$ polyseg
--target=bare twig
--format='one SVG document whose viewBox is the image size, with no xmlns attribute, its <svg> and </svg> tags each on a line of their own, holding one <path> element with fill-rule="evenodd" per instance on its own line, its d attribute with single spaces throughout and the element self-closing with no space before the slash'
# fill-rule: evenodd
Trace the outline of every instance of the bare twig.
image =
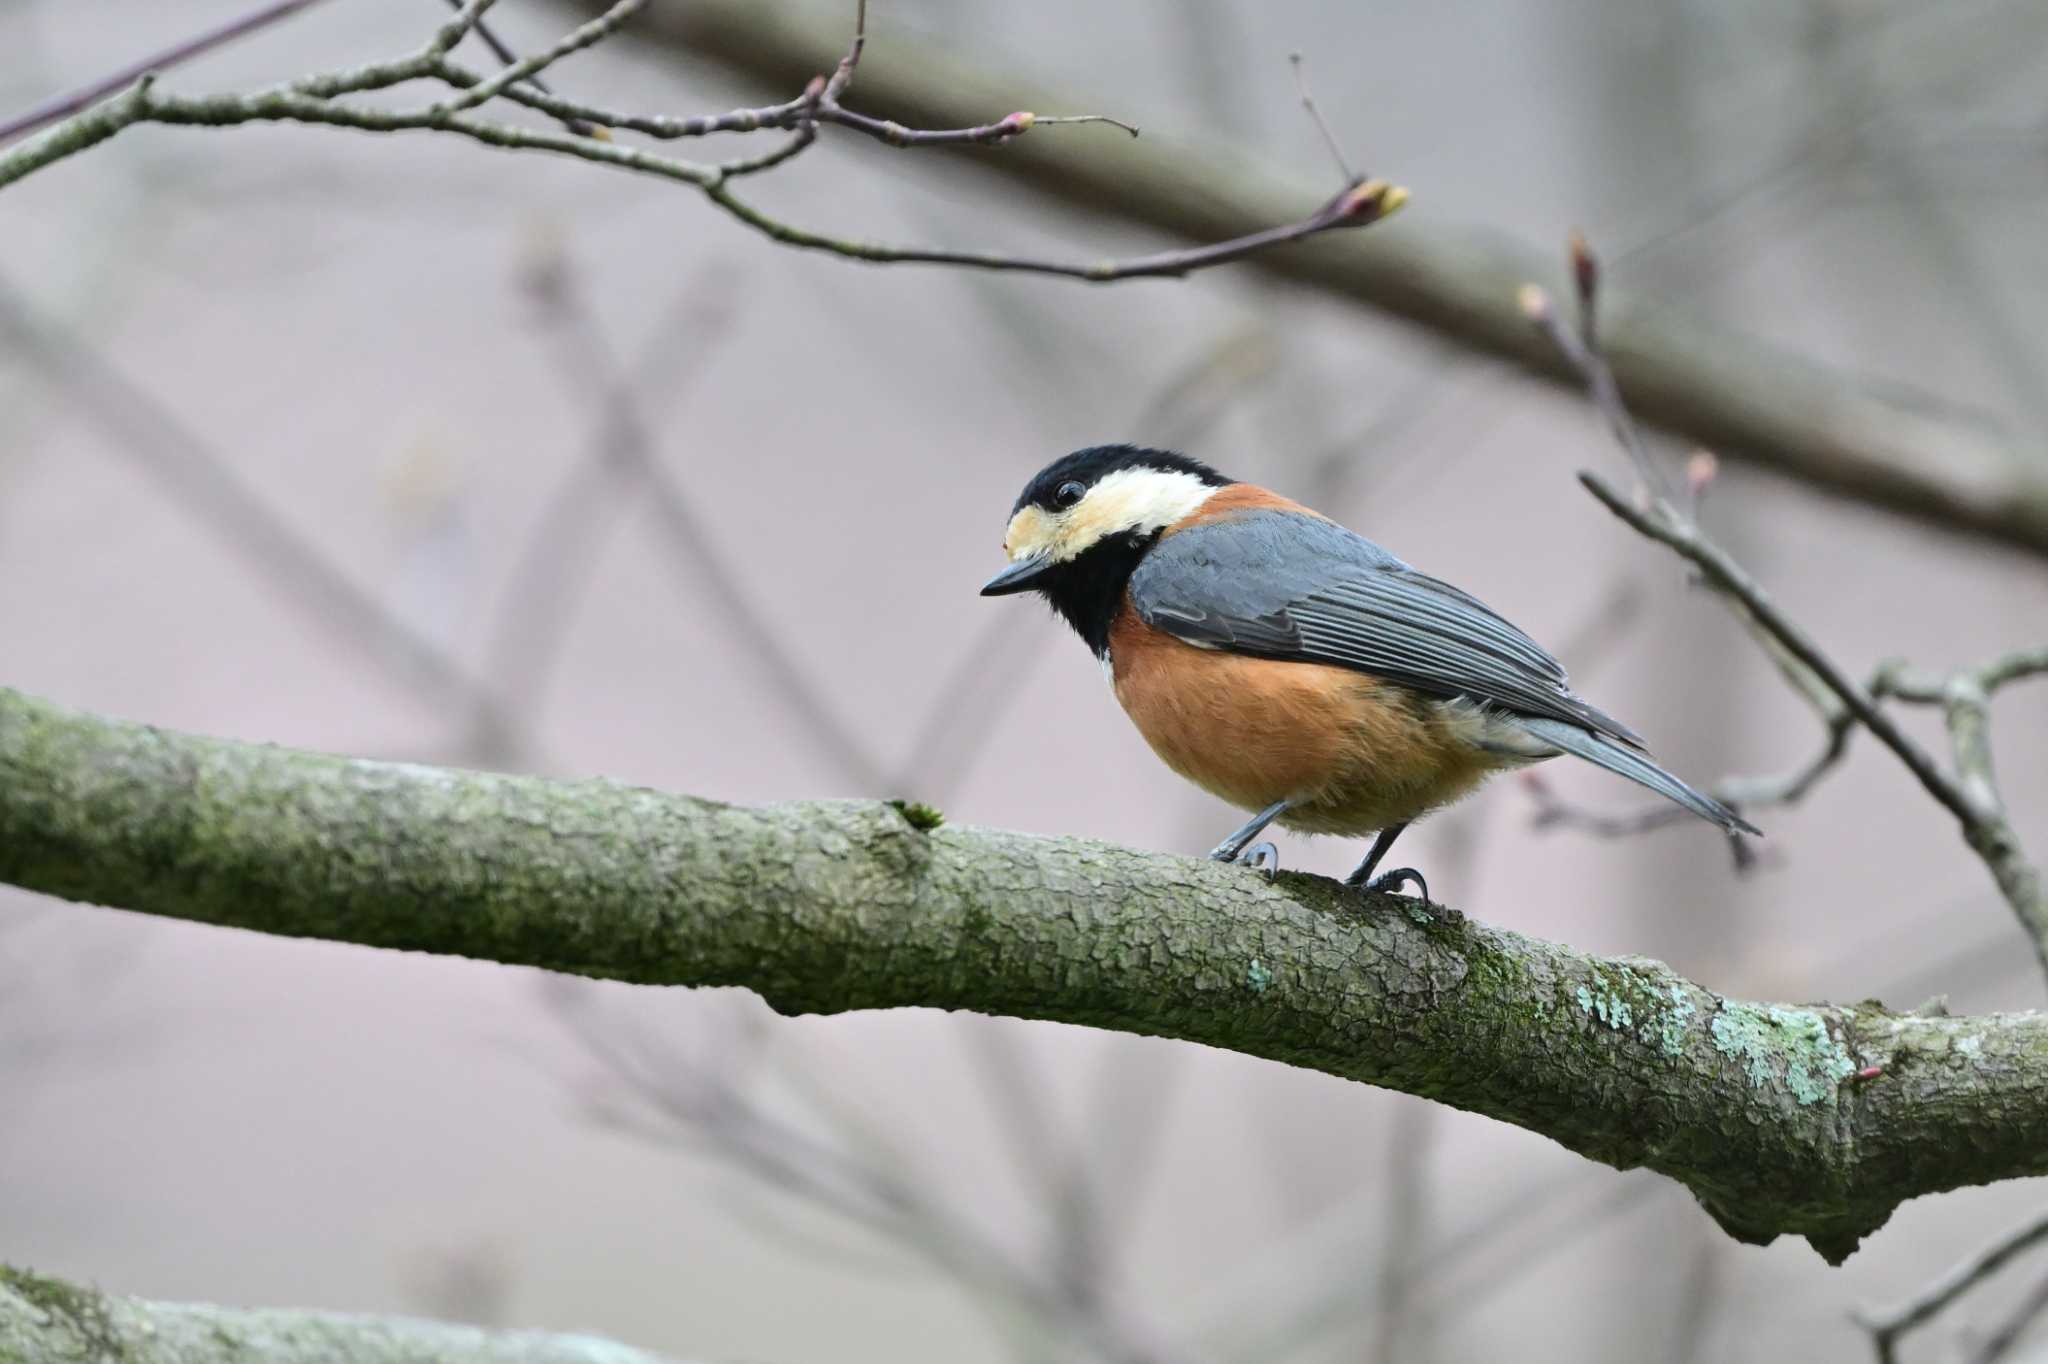
<svg viewBox="0 0 2048 1364">
<path fill-rule="evenodd" d="M 1533 285 L 1525 285 L 1520 294 L 1521 309 L 1587 384 L 1590 393 L 1615 438 L 1630 459 L 1647 497 L 1669 499 L 1671 487 L 1621 398 L 1612 369 L 1593 342 L 1596 335 L 1593 319 L 1597 272 L 1590 252 L 1583 250 L 1583 240 L 1574 239 L 1580 248 L 1574 252 L 1574 275 L 1580 302 L 1580 327 L 1575 331 L 1560 318 L 1545 292 Z"/>
<path fill-rule="evenodd" d="M 798 1067 L 779 1068 L 834 1134 L 823 1139 L 770 1110 L 739 1083 L 731 1046 L 704 1047 L 705 1059 L 695 1058 L 581 1004 L 581 992 L 556 986 L 548 992 L 558 1015 L 610 1081 L 611 1094 L 599 1113 L 613 1126 L 666 1145 L 684 1144 L 727 1161 L 769 1186 L 803 1199 L 914 1251 L 942 1271 L 1086 1346 L 1091 1356 L 1122 1364 L 1165 1364 L 1171 1357 L 1097 1294 L 1071 1292 L 1064 1265 L 1020 1258 L 934 1187 L 917 1162 L 855 1116 Z"/>
<path fill-rule="evenodd" d="M 1321 137 L 1346 184 L 1354 186 L 1362 179 L 1354 173 L 1336 137 L 1313 98 L 1306 79 L 1304 58 L 1300 52 L 1293 52 L 1288 56 L 1302 105 Z"/>
<path fill-rule="evenodd" d="M 1995 786 L 1988 737 L 1988 695 L 1999 685 L 2048 670 L 2048 650 L 2015 652 L 1979 669 L 1932 679 L 1889 664 L 1867 689 L 1855 683 L 1728 553 L 1710 538 L 1692 516 L 1663 493 L 1664 481 L 1636 431 L 1604 361 L 1592 343 L 1596 333 L 1590 320 L 1597 304 L 1598 267 L 1589 247 L 1575 235 L 1570 252 L 1584 321 L 1576 333 L 1563 325 L 1540 288 L 1526 284 L 1521 291 L 1522 310 L 1581 376 L 1644 479 L 1640 496 L 1627 498 L 1596 474 L 1582 471 L 1580 481 L 1603 505 L 1639 533 L 1672 549 L 1701 570 L 1705 583 L 1728 600 L 1792 686 L 1813 703 L 1828 726 L 1828 743 L 1814 760 L 1781 778 L 1769 779 L 1749 793 L 1778 801 L 1797 799 L 1840 760 L 1852 722 L 1870 731 L 1957 820 L 1966 842 L 1984 862 L 2048 971 L 2048 892 L 2040 870 L 2026 855 Z M 1948 771 L 1879 707 L 1884 696 L 1945 707 L 1955 770 Z M 1602 832 L 1633 832 L 1665 822 L 1657 819 L 1581 820 Z"/>
<path fill-rule="evenodd" d="M 1934 1318 L 1962 1296 L 2017 1256 L 2048 1239 L 2048 1214 L 2044 1214 L 1964 1260 L 1910 1299 L 1887 1310 L 1866 1309 L 1855 1314 L 1858 1322 L 1870 1332 L 1879 1364 L 1896 1364 L 1898 1338 Z"/>
<path fill-rule="evenodd" d="M 1342 227 L 1360 226 L 1381 220 L 1406 203 L 1407 191 L 1374 179 L 1344 191 L 1299 222 L 1200 247 L 1176 249 L 1128 259 L 1085 263 L 992 252 L 905 247 L 831 236 L 789 225 L 740 200 L 721 182 L 705 186 L 707 197 L 733 216 L 782 244 L 880 264 L 919 263 L 1057 276 L 1099 283 L 1146 277 L 1179 277 Z"/>
<path fill-rule="evenodd" d="M 814 78 L 797 98 L 782 104 L 688 119 L 635 116 L 569 100 L 538 83 L 543 72 L 570 55 L 602 42 L 644 5 L 644 0 L 619 0 L 550 46 L 483 76 L 458 64 L 449 54 L 469 32 L 478 29 L 493 0 L 466 0 L 421 49 L 393 60 L 328 72 L 243 95 L 185 98 L 157 93 L 150 71 L 101 86 L 115 93 L 0 155 L 0 188 L 142 123 L 220 127 L 275 120 L 375 132 L 426 131 L 460 135 L 499 148 L 565 155 L 695 186 L 728 215 L 780 243 L 870 262 L 933 264 L 1060 276 L 1097 282 L 1185 274 L 1336 229 L 1370 224 L 1399 209 L 1407 193 L 1381 180 L 1354 181 L 1303 220 L 1204 245 L 1118 261 L 1061 261 L 980 250 L 949 250 L 869 242 L 785 223 L 733 194 L 732 181 L 783 165 L 813 145 L 819 125 L 841 126 L 896 147 L 1000 145 L 1043 123 L 1109 123 L 1135 135 L 1137 129 L 1105 115 L 1042 116 L 1026 111 L 967 127 L 915 129 L 846 109 L 839 100 L 851 84 L 866 41 L 864 0 L 859 4 L 853 41 L 831 76 Z M 663 140 L 779 128 L 792 135 L 772 151 L 714 163 L 683 160 L 583 132 L 623 129 Z M 370 108 L 343 102 L 341 96 L 389 89 L 418 79 L 439 81 L 450 93 L 435 102 L 409 109 Z M 478 111 L 500 98 L 545 114 L 571 131 L 559 133 L 478 117 Z M 511 50 L 493 42 L 502 59 Z"/>
<path fill-rule="evenodd" d="M 518 54 L 482 19 L 478 17 L 472 29 L 503 65 L 509 66 L 519 61 Z M 575 116 L 566 116 L 559 121 L 570 131 L 582 136 L 609 137 L 609 131 L 601 126 Z M 542 76 L 532 73 L 523 79 L 523 84 L 544 97 L 555 93 Z M 459 13 L 463 8 L 464 0 L 447 0 L 448 6 Z"/>
<path fill-rule="evenodd" d="M 1724 778 L 1706 787 L 1708 794 L 1749 816 L 1763 810 L 1798 804 L 1845 756 L 1854 725 L 1850 712 L 1838 706 L 1826 718 L 1822 747 L 1811 758 L 1781 773 Z M 1691 814 L 1667 802 L 1628 811 L 1606 812 L 1579 807 L 1557 797 L 1539 771 L 1524 773 L 1523 782 L 1537 802 L 1536 828 L 1567 828 L 1601 837 L 1626 837 L 1689 822 Z M 1740 850 L 1748 846 L 1738 841 L 1733 845 Z"/>
<path fill-rule="evenodd" d="M 1833 694 L 1851 716 L 1898 757 L 1931 796 L 1956 817 L 1967 843 L 1985 863 L 2048 970 L 2048 897 L 2039 868 L 2026 856 L 1992 781 L 1988 743 L 1985 675 L 2008 679 L 2033 675 L 2032 653 L 2004 658 L 1976 674 L 1958 673 L 1937 690 L 1948 712 L 1958 771 L 1952 775 L 1878 707 L 1879 695 L 1898 695 L 1905 699 L 1931 699 L 1937 693 L 1921 680 L 1910 694 L 1897 692 L 1888 674 L 1871 692 L 1855 684 L 1764 592 L 1733 559 L 1693 524 L 1663 502 L 1640 508 L 1592 473 L 1582 473 L 1579 480 L 1610 510 L 1638 532 L 1669 547 L 1700 568 L 1710 586 L 1742 603 L 1754 621 Z"/>
<path fill-rule="evenodd" d="M 566 57 L 595 45 L 611 35 L 627 19 L 644 7 L 646 0 L 618 0 L 608 10 L 574 29 L 547 49 L 506 65 L 492 76 L 452 98 L 432 107 L 431 113 L 453 114 L 480 107 L 520 82 L 529 80 Z"/>
<path fill-rule="evenodd" d="M 606 517 L 616 521 L 638 479 L 615 457 L 615 422 L 601 419 L 594 430 L 584 457 L 552 495 L 504 582 L 500 609 L 485 651 L 487 676 L 500 679 L 509 712 L 530 724 L 544 697 L 553 664 L 607 527 Z M 707 371 L 715 347 L 729 336 L 732 326 L 731 271 L 705 268 L 685 282 L 654 329 L 634 373 L 623 380 L 636 392 L 656 392 L 671 404 Z M 578 287 L 564 257 L 551 251 L 532 260 L 524 282 L 550 322 L 560 320 L 561 293 Z M 577 396 L 594 395 L 601 403 L 610 390 L 581 382 L 589 376 L 577 371 Z"/>
<path fill-rule="evenodd" d="M 884 791 L 884 765 L 833 713 L 829 700 L 766 622 L 747 586 L 718 553 L 705 523 L 684 486 L 662 467 L 652 430 L 641 409 L 641 397 L 579 291 L 565 280 L 547 296 L 561 344 L 557 349 L 575 392 L 601 395 L 600 423 L 606 458 L 640 495 L 661 529 L 660 543 L 682 575 L 722 614 L 729 629 L 821 751 L 858 790 L 872 795 Z"/>
<path fill-rule="evenodd" d="M 1847 498 L 2037 554 L 2048 550 L 2048 479 L 1978 411 L 1928 390 L 1876 386 L 1673 310 L 1631 310 L 1624 339 L 1610 318 L 1610 360 L 1638 415 L 1660 428 Z M 1438 219 L 1423 233 L 1376 235 L 1369 248 L 1271 252 L 1248 261 L 1261 274 L 1314 287 L 1323 297 L 1399 316 L 1469 352 L 1504 360 L 1553 381 L 1569 369 L 1529 328 L 1497 280 L 1530 278 L 1534 268 L 1524 253 L 1473 237 Z M 1069 153 L 1046 144 L 985 161 L 991 172 L 1088 215 L 1194 240 L 1241 234 L 1285 219 L 1316 194 L 1212 136 L 1191 147 L 1158 149 L 1140 161 L 1119 139 L 1093 139 Z M 817 69 L 817 53 L 838 39 L 815 21 L 751 0 L 694 0 L 650 9 L 635 37 L 670 55 L 686 52 L 773 88 L 798 89 Z M 933 44 L 891 37 L 904 59 L 862 75 L 863 94 L 934 126 L 981 122 L 983 110 L 999 107 L 1092 108 L 1102 102 L 1033 89 L 1012 60 L 993 72 Z"/>
<path fill-rule="evenodd" d="M 53 97 L 0 125 L 0 145 L 77 113 L 130 86 L 146 75 L 159 74 L 195 57 L 215 49 L 310 7 L 320 0 L 275 0 L 71 91 Z"/>
<path fill-rule="evenodd" d="M 152 474 L 228 544 L 260 566 L 259 578 L 307 608 L 313 619 L 436 700 L 458 705 L 492 741 L 494 752 L 518 752 L 520 741 L 494 690 L 438 644 L 400 619 L 270 510 L 233 471 L 232 462 L 188 426 L 178 414 L 81 341 L 29 310 L 28 304 L 0 282 L 0 337 L 72 399 L 75 411 L 132 461 Z"/>
<path fill-rule="evenodd" d="M 2006 1358 L 2028 1329 L 2048 1311 L 2048 1278 L 2044 1278 L 2035 1285 L 2008 1317 L 1989 1333 L 1969 1357 L 1968 1364 L 1994 1364 Z"/>
<path fill-rule="evenodd" d="M 2048 648 L 2009 653 L 1977 669 L 1963 669 L 1938 678 L 1893 665 L 1881 671 L 1872 693 L 1918 704 L 1937 704 L 1943 707 L 1951 746 L 1956 788 L 1973 813 L 1964 823 L 1965 838 L 1991 869 L 2000 889 L 2032 939 L 2044 968 L 2048 970 L 2048 890 L 2040 868 L 2024 852 L 1996 785 L 1989 733 L 1991 696 L 2001 685 L 2048 673 Z"/>
</svg>

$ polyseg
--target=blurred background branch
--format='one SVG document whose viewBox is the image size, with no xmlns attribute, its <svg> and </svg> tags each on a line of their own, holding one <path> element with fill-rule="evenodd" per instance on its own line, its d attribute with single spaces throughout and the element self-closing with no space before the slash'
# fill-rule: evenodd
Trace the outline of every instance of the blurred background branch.
<svg viewBox="0 0 2048 1364">
<path fill-rule="evenodd" d="M 1989 537 L 2038 555 L 2048 555 L 2048 471 L 2020 441 L 1937 394 L 1882 387 L 1698 322 L 1671 307 L 1639 308 L 1624 300 L 1611 302 L 1604 341 L 1617 381 L 1646 420 L 1716 450 L 1821 489 L 1956 531 Z M 1577 374 L 1531 332 L 1513 300 L 1519 283 L 1551 273 L 1523 252 L 1434 221 L 1375 233 L 1370 242 L 1331 242 L 1255 258 L 1258 268 L 1329 295 L 1394 315 L 1552 379 L 1575 382 Z M 1184 238 L 1235 238 L 1298 212 L 1313 197 L 1214 136 L 1184 147 L 1148 135 L 1140 151 L 1107 142 L 1017 145 L 981 164 L 1054 201 Z M 805 6 L 752 4 L 745 0 L 695 0 L 651 6 L 631 40 L 668 46 L 769 86 L 799 85 L 838 43 L 828 13 Z M 977 121 L 973 111 L 1007 103 L 1035 107 L 1090 107 L 1098 101 L 1042 92 L 1026 73 L 995 74 L 933 44 L 902 37 L 862 72 L 865 96 L 904 123 L 942 125 Z"/>
<path fill-rule="evenodd" d="M 612 0 L 593 17 L 542 51 L 511 61 L 487 78 L 460 66 L 449 54 L 475 29 L 496 0 L 465 0 L 421 49 L 395 59 L 311 75 L 245 95 L 186 98 L 157 92 L 157 64 L 171 64 L 259 28 L 268 11 L 176 46 L 119 90 L 0 155 L 0 189 L 141 123 L 219 128 L 278 120 L 368 132 L 449 132 L 494 147 L 565 155 L 692 185 L 740 222 L 785 245 L 876 263 L 916 263 L 1068 277 L 1097 282 L 1187 274 L 1340 229 L 1369 225 L 1401 208 L 1407 192 L 1382 180 L 1352 179 L 1311 213 L 1283 225 L 1252 229 L 1212 243 L 1121 260 L 1069 261 L 1006 252 L 893 245 L 815 231 L 768 214 L 733 192 L 732 181 L 785 165 L 813 145 L 820 124 L 843 126 L 896 147 L 1003 144 L 1043 124 L 1102 123 L 1138 133 L 1109 116 L 1014 113 L 992 123 L 969 118 L 962 127 L 914 128 L 848 111 L 839 98 L 851 86 L 865 46 L 866 0 L 856 0 L 853 40 L 830 77 L 809 75 L 797 97 L 777 105 L 684 119 L 626 114 L 566 99 L 536 81 L 557 62 L 609 39 L 647 0 Z M 790 137 L 765 154 L 713 163 L 687 161 L 624 145 L 610 135 L 616 128 L 663 140 L 784 129 Z M 341 98 L 389 90 L 421 80 L 440 81 L 452 92 L 441 100 L 409 110 L 381 109 Z M 542 111 L 568 130 L 560 134 L 465 116 L 499 98 Z M 25 130 L 48 122 L 40 108 L 13 121 Z M 111 78 L 88 88 L 88 95 L 115 84 Z"/>
<path fill-rule="evenodd" d="M 2022 844 L 1995 783 L 1989 736 L 1989 697 L 2001 686 L 2048 672 L 2048 649 L 2016 650 L 1980 668 L 1939 676 L 1911 673 L 1898 663 L 1881 668 L 1871 688 L 1860 687 L 1670 493 L 1670 487 L 1638 433 L 1602 352 L 1595 320 L 1600 302 L 1599 266 L 1584 238 L 1574 235 L 1570 248 L 1578 327 L 1570 328 L 1538 287 L 1526 284 L 1519 298 L 1523 312 L 1587 385 L 1590 397 L 1627 453 L 1640 479 L 1634 496 L 1623 495 L 1596 473 L 1581 472 L 1580 481 L 1607 509 L 1641 535 L 1666 546 L 1701 570 L 1703 582 L 1726 600 L 1790 684 L 1820 712 L 1829 729 L 1828 743 L 1816 760 L 1785 778 L 1717 786 L 1717 795 L 1737 801 L 1746 792 L 1781 804 L 1796 800 L 1840 760 L 1851 719 L 1869 731 L 1912 773 L 1926 793 L 1956 818 L 1966 843 L 1979 855 L 2028 937 L 2044 972 L 2048 972 L 2048 886 Z M 1886 696 L 1943 707 L 1948 722 L 1953 770 L 1947 770 L 1879 707 Z M 1642 831 L 1641 821 L 1579 819 L 1575 822 L 1605 834 Z M 1710 456 L 1690 485 L 1696 494 L 1712 477 Z M 1546 812 L 1550 823 L 1565 822 L 1552 801 Z"/>
</svg>

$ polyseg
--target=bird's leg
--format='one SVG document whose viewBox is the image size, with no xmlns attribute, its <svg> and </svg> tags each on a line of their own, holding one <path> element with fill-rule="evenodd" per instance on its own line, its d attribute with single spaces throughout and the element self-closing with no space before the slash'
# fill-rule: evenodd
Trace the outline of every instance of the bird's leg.
<svg viewBox="0 0 2048 1364">
<path fill-rule="evenodd" d="M 1246 848 L 1253 839 L 1290 807 L 1291 801 L 1280 800 L 1265 808 L 1232 833 L 1208 855 L 1213 860 L 1244 863 L 1270 874 L 1278 870 L 1279 862 L 1277 851 L 1270 842 Z"/>
<path fill-rule="evenodd" d="M 1373 873 L 1400 834 L 1409 826 L 1405 821 L 1380 831 L 1364 861 L 1346 880 L 1345 884 L 1378 893 L 1396 893 L 1409 884 L 1416 885 L 1425 901 L 1430 897 L 1426 882 L 1418 871 L 1410 867 L 1395 868 L 1375 877 Z"/>
</svg>

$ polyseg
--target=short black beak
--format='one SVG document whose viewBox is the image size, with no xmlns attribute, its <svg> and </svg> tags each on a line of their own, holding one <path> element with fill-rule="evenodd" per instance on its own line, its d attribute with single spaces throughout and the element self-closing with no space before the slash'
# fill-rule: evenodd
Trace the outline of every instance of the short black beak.
<svg viewBox="0 0 2048 1364">
<path fill-rule="evenodd" d="M 1054 566 L 1050 556 L 1039 554 L 1014 562 L 985 583 L 979 592 L 983 597 L 1007 595 L 1029 590 Z"/>
</svg>

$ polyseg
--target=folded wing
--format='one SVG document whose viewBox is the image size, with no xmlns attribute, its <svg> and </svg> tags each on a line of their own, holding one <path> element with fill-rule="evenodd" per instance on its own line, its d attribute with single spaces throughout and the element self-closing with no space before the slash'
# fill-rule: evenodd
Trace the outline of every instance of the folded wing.
<svg viewBox="0 0 2048 1364">
<path fill-rule="evenodd" d="M 1463 697 L 1525 716 L 1561 721 L 1639 747 L 1639 736 L 1571 693 L 1563 666 L 1522 632 L 1469 594 L 1414 569 L 1367 539 L 1318 517 L 1263 508 L 1195 525 L 1162 539 L 1140 563 L 1129 584 L 1133 608 L 1145 623 L 1191 643 L 1261 657 L 1333 664 L 1386 678 L 1431 695 Z"/>
</svg>

